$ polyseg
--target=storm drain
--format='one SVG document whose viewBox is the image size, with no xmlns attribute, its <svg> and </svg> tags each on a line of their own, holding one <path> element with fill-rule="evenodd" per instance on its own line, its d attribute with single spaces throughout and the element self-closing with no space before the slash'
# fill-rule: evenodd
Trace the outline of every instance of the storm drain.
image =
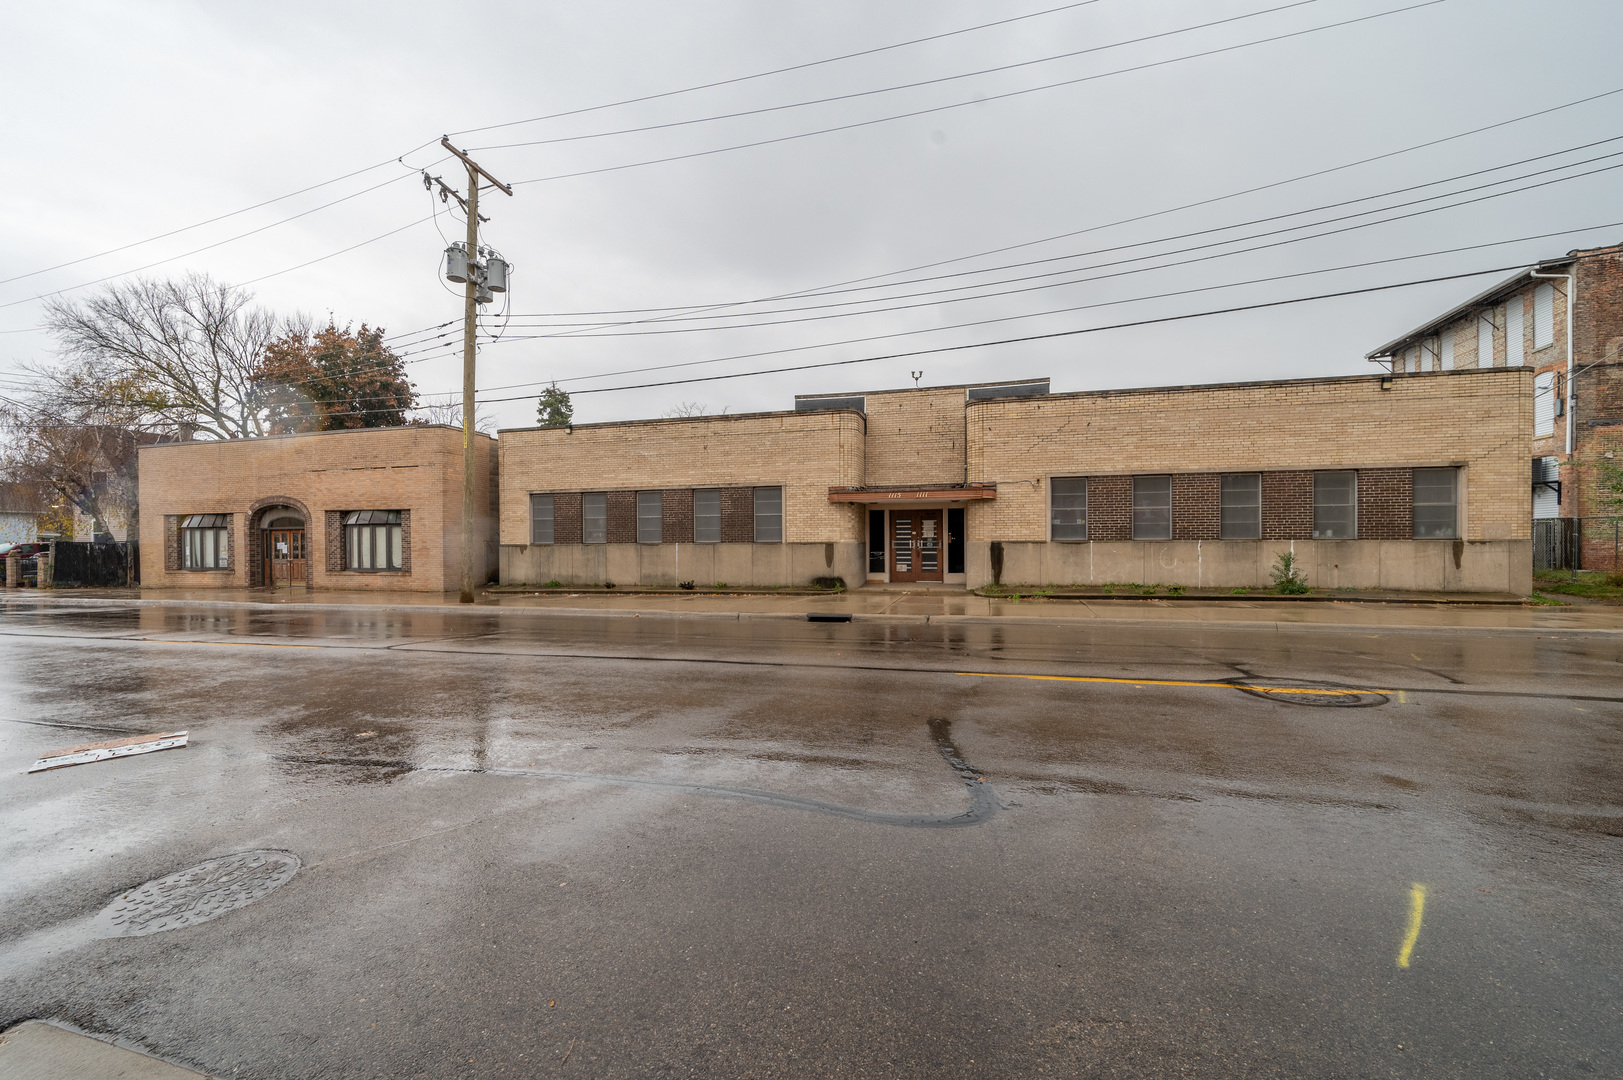
<svg viewBox="0 0 1623 1080">
<path fill-rule="evenodd" d="M 213 859 L 132 888 L 121 894 L 94 918 L 103 937 L 142 936 L 200 924 L 262 899 L 292 878 L 302 863 L 290 851 L 256 850 Z"/>
<path fill-rule="evenodd" d="M 1303 680 L 1261 680 L 1248 678 L 1231 682 L 1238 689 L 1253 696 L 1286 704 L 1334 708 L 1367 707 L 1385 704 L 1390 698 L 1379 691 L 1336 684 Z"/>
</svg>

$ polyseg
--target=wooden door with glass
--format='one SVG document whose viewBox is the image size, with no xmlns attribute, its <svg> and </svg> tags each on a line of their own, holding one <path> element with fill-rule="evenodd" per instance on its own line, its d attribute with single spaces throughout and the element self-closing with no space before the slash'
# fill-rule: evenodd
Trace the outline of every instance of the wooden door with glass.
<svg viewBox="0 0 1623 1080">
<path fill-rule="evenodd" d="M 943 581 L 943 516 L 941 510 L 919 510 L 895 509 L 890 511 L 891 581 Z"/>
<path fill-rule="evenodd" d="M 265 581 L 267 585 L 278 586 L 302 585 L 306 583 L 306 565 L 305 532 L 302 526 L 295 528 L 273 523 L 272 527 L 266 530 L 264 540 L 265 564 Z"/>
</svg>

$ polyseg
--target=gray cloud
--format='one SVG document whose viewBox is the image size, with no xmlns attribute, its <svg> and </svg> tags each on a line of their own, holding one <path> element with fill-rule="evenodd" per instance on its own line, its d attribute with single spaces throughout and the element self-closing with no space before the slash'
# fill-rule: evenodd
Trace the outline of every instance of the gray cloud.
<svg viewBox="0 0 1623 1080">
<path fill-rule="evenodd" d="M 1307 271 L 1623 220 L 1616 197 L 1621 170 L 1303 243 L 1041 292 L 755 329 L 583 339 L 526 337 L 567 312 L 725 303 L 795 292 L 1128 218 L 1351 161 L 1623 86 L 1611 58 L 1623 12 L 1604 1 L 1451 0 L 1416 11 L 1108 78 L 775 145 L 486 193 L 488 236 L 517 266 L 512 301 L 509 339 L 481 350 L 481 385 L 493 387 L 912 331 Z M 407 161 L 154 244 L 0 286 L 0 332 L 37 326 L 38 302 L 13 302 L 190 251 L 399 175 L 397 184 L 148 272 L 205 271 L 253 286 L 266 304 L 409 331 L 460 316 L 460 301 L 435 276 L 442 238 L 429 223 L 290 273 L 277 273 L 427 216 L 434 205 L 410 171 L 436 161 L 439 133 L 621 100 L 931 34 L 1055 4 L 825 3 L 482 4 L 472 22 L 439 4 L 70 4 L 8 8 L 0 80 L 7 151 L 0 159 L 0 278 L 113 247 L 405 154 Z M 1469 280 L 1292 307 L 1014 346 L 674 388 L 581 396 L 581 421 L 662 414 L 677 400 L 742 411 L 785 407 L 798 393 L 901 385 L 922 368 L 926 384 L 1051 374 L 1057 390 L 1367 371 L 1362 353 L 1481 286 Z M 1277 0 L 1144 3 L 1105 0 L 1087 7 L 788 75 L 460 138 L 474 146 L 571 136 L 752 109 L 1008 64 L 1278 6 Z M 481 151 L 480 160 L 509 182 L 704 151 L 1115 70 L 1407 6 L 1404 0 L 1323 0 L 1212 29 L 984 77 L 759 116 L 590 140 Z M 1375 194 L 1623 134 L 1623 94 L 1497 131 L 1271 191 L 1023 250 L 985 265 L 1131 244 Z M 690 369 L 715 374 L 1099 325 L 1504 265 L 1623 238 L 1617 227 L 1489 250 Z M 411 357 L 425 394 L 458 390 L 460 359 L 451 349 Z M 0 369 L 49 352 L 43 334 L 0 333 Z M 503 426 L 530 422 L 533 403 L 492 405 Z M 461 231 L 441 212 L 446 238 Z"/>
</svg>

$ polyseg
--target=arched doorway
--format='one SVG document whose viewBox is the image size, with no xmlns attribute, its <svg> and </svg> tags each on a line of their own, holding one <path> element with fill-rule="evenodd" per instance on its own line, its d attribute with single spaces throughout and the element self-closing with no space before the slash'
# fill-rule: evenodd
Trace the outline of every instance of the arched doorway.
<svg viewBox="0 0 1623 1080">
<path fill-rule="evenodd" d="M 262 582 L 270 587 L 288 587 L 308 584 L 308 533 L 303 515 L 292 507 L 273 507 L 265 510 L 261 517 Z"/>
</svg>

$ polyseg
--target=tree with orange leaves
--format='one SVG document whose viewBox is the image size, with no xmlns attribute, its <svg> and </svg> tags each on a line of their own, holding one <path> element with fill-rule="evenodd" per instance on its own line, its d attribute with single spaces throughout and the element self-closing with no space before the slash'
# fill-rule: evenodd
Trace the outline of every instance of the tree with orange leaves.
<svg viewBox="0 0 1623 1080">
<path fill-rule="evenodd" d="M 408 422 L 406 413 L 415 407 L 417 395 L 400 357 L 383 343 L 383 330 L 362 324 L 357 331 L 330 325 L 314 333 L 301 329 L 291 329 L 265 346 L 254 375 L 258 402 L 266 411 L 269 433 L 277 434 L 338 429 L 401 426 Z"/>
</svg>

